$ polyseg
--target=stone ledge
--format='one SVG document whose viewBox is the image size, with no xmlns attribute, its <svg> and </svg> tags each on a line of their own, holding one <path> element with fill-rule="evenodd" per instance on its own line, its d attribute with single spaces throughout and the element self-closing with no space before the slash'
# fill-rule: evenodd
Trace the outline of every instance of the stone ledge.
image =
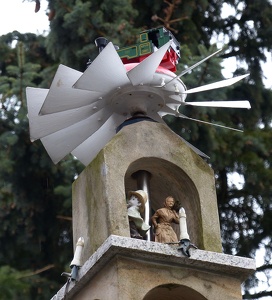
<svg viewBox="0 0 272 300">
<path fill-rule="evenodd" d="M 256 267 L 253 259 L 229 255 L 196 249 L 190 249 L 191 257 L 184 256 L 181 251 L 177 250 L 177 246 L 139 240 L 119 236 L 111 235 L 86 262 L 79 271 L 78 277 L 78 281 L 66 283 L 51 300 L 55 300 L 70 299 L 84 287 L 108 262 L 116 256 L 122 256 L 131 259 L 144 261 L 147 263 L 153 263 L 167 265 L 174 265 L 183 268 L 198 270 L 202 272 L 217 273 L 225 276 L 229 276 L 237 278 L 242 282 L 246 279 L 253 273 Z"/>
</svg>

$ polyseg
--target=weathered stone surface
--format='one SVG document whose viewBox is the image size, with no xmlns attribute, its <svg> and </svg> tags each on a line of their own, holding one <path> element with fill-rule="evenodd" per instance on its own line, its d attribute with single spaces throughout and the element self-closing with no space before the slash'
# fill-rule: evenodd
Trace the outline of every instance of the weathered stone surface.
<svg viewBox="0 0 272 300">
<path fill-rule="evenodd" d="M 206 162 L 194 152 L 174 133 L 165 125 L 157 123 L 143 121 L 123 128 L 106 146 L 80 175 L 73 185 L 73 217 L 74 243 L 82 235 L 85 240 L 85 253 L 83 258 L 84 262 L 97 250 L 110 235 L 129 237 L 129 228 L 126 204 L 126 195 L 129 190 L 137 190 L 137 182 L 131 175 L 140 170 L 148 171 L 151 175 L 150 184 L 150 194 L 151 206 L 154 211 L 162 206 L 163 201 L 167 196 L 171 195 L 181 202 L 186 211 L 188 229 L 191 241 L 201 249 L 218 252 L 222 251 L 218 213 L 213 171 Z"/>
<path fill-rule="evenodd" d="M 153 299 L 164 300 L 172 299 L 193 300 L 233 300 L 242 299 L 240 285 L 255 269 L 255 263 L 252 259 L 227 255 L 220 253 L 191 249 L 191 257 L 186 257 L 178 250 L 176 246 L 144 241 L 111 235 L 86 262 L 80 270 L 77 282 L 72 282 L 62 288 L 51 300 L 59 300 L 64 299 L 83 300 L 107 299 L 116 300 L 149 300 Z"/>
</svg>

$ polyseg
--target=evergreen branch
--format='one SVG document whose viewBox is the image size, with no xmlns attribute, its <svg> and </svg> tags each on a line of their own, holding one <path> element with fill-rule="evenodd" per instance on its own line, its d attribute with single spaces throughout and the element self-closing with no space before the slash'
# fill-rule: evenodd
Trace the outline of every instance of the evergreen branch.
<svg viewBox="0 0 272 300">
<path fill-rule="evenodd" d="M 257 268 L 256 267 L 256 272 L 260 272 L 268 269 L 272 269 L 272 264 L 266 264 L 261 266 Z"/>
<path fill-rule="evenodd" d="M 151 19 L 154 21 L 158 21 L 162 22 L 165 28 L 174 32 L 174 33 L 178 33 L 178 31 L 172 27 L 171 28 L 171 24 L 176 23 L 185 19 L 188 19 L 188 16 L 186 16 L 170 20 L 173 16 L 175 10 L 181 2 L 181 0 L 174 0 L 171 2 L 168 0 L 167 0 L 162 1 L 168 5 L 168 6 L 165 10 L 164 8 L 165 17 L 163 18 L 160 17 L 155 14 L 156 15 L 153 15 Z"/>
<path fill-rule="evenodd" d="M 202 70 L 201 75 L 198 82 L 198 86 L 200 86 L 204 80 L 208 72 L 209 62 L 208 60 L 202 68 Z"/>
<path fill-rule="evenodd" d="M 72 221 L 72 217 L 63 216 L 61 215 L 57 215 L 56 218 L 59 219 L 70 221 Z"/>
<path fill-rule="evenodd" d="M 247 293 L 243 295 L 243 299 L 258 299 L 263 297 L 272 296 L 272 291 L 263 291 L 258 293 L 252 294 Z"/>
<path fill-rule="evenodd" d="M 60 6 L 63 8 L 65 8 L 63 9 L 70 13 L 74 10 L 73 9 L 69 7 L 69 6 L 64 3 L 64 1 L 60 1 Z"/>
<path fill-rule="evenodd" d="M 22 106 L 24 105 L 24 101 L 23 97 L 24 93 L 23 79 L 24 63 L 24 46 L 22 42 L 20 42 L 19 41 L 17 50 L 18 54 L 18 58 L 19 76 L 19 96 L 21 100 L 22 104 Z"/>
<path fill-rule="evenodd" d="M 37 13 L 40 9 L 40 0 L 35 0 L 35 13 Z"/>
<path fill-rule="evenodd" d="M 1 99 L 1 104 L 0 109 L 4 110 L 6 113 L 8 111 L 6 105 L 4 103 L 5 97 L 1 97 L 0 101 Z"/>
</svg>

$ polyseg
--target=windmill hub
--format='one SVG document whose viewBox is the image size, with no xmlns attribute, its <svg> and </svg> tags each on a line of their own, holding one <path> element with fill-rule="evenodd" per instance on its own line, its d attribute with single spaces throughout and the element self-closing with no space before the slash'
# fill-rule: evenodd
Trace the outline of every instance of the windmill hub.
<svg viewBox="0 0 272 300">
<path fill-rule="evenodd" d="M 27 101 L 31 140 L 40 139 L 55 164 L 70 153 L 87 165 L 96 155 L 111 139 L 116 133 L 116 128 L 130 117 L 142 121 L 143 117 L 138 118 L 137 113 L 143 114 L 145 119 L 163 123 L 162 116 L 168 114 L 205 124 L 211 124 L 205 121 L 190 118 L 182 114 L 178 110 L 181 105 L 216 107 L 250 108 L 250 104 L 247 100 L 231 101 L 215 101 L 185 102 L 186 95 L 215 89 L 231 85 L 247 76 L 247 74 L 228 79 L 187 90 L 180 77 L 184 75 L 219 52 L 219 50 L 183 71 L 181 74 L 177 75 L 170 70 L 165 63 L 174 58 L 170 54 L 174 52 L 171 39 L 159 47 L 143 59 L 132 63 L 123 63 L 113 44 L 103 40 L 97 40 L 98 45 L 102 50 L 96 58 L 83 73 L 63 65 L 59 66 L 49 90 L 37 88 L 27 88 Z M 213 125 L 225 128 L 229 128 L 222 125 L 211 123 Z"/>
<path fill-rule="evenodd" d="M 132 115 L 138 112 L 141 112 L 145 114 L 155 113 L 159 111 L 165 104 L 164 96 L 159 89 L 152 87 L 148 86 L 144 86 L 138 85 L 140 86 L 131 86 L 117 90 L 111 99 L 111 104 L 115 112 L 124 116 Z"/>
<path fill-rule="evenodd" d="M 147 115 L 150 115 L 159 112 L 165 105 L 168 101 L 167 98 L 171 98 L 180 104 L 185 101 L 187 95 L 184 92 L 186 91 L 186 87 L 182 81 L 176 76 L 176 74 L 163 67 L 159 66 L 156 70 L 148 84 L 142 82 L 132 85 L 130 84 L 118 87 L 110 97 L 109 105 L 110 103 L 114 112 L 124 116 L 133 115 L 138 112 L 141 112 Z M 124 65 L 127 72 L 131 71 L 139 65 L 139 63 L 131 63 Z"/>
<path fill-rule="evenodd" d="M 161 66 L 158 66 L 158 67 L 153 75 L 152 80 L 146 85 L 142 82 L 139 83 L 139 85 L 143 85 L 156 88 L 158 89 L 163 87 L 163 90 L 169 92 L 173 94 L 178 94 L 180 97 L 180 101 L 184 102 L 186 98 L 187 95 L 184 93 L 187 89 L 185 85 L 182 80 L 178 77 L 177 78 L 176 74 L 169 70 Z M 131 64 L 126 64 L 124 65 L 127 72 L 131 71 L 132 70 L 140 64 L 138 63 L 129 63 Z M 132 86 L 135 88 L 136 85 Z"/>
</svg>

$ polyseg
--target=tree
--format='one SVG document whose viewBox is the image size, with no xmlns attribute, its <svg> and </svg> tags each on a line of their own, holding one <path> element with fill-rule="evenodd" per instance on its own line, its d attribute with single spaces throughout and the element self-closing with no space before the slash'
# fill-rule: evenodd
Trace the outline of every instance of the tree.
<svg viewBox="0 0 272 300">
<path fill-rule="evenodd" d="M 271 91 L 264 88 L 262 78 L 261 61 L 266 61 L 265 51 L 271 51 L 271 35 L 268 33 L 271 27 L 271 19 L 272 7 L 269 1 L 262 1 L 262 7 L 259 2 L 243 1 L 156 1 L 148 6 L 149 11 L 153 13 L 153 21 L 172 29 L 179 41 L 188 46 L 192 53 L 204 56 L 203 47 L 209 48 L 212 37 L 223 35 L 229 46 L 221 58 L 235 57 L 241 62 L 246 62 L 247 70 L 238 67 L 236 75 L 250 72 L 250 79 L 242 84 L 237 85 L 232 89 L 228 89 L 226 95 L 219 94 L 215 91 L 192 96 L 194 100 L 217 99 L 249 99 L 252 106 L 250 113 L 241 111 L 229 110 L 188 109 L 182 112 L 192 117 L 208 121 L 221 121 L 228 126 L 246 130 L 243 135 L 227 131 L 210 128 L 187 123 L 190 121 L 169 119 L 170 125 L 174 130 L 211 157 L 210 163 L 215 171 L 224 250 L 228 253 L 254 257 L 260 246 L 265 250 L 265 264 L 259 268 L 257 273 L 265 271 L 268 276 L 271 271 L 271 251 L 269 245 L 271 238 L 268 227 L 271 227 L 271 148 L 270 144 L 271 136 Z M 219 68 L 212 61 L 208 61 L 200 67 L 194 70 L 190 76 L 186 75 L 185 82 L 190 88 L 220 79 Z M 242 189 L 231 183 L 229 179 L 232 173 L 239 174 L 243 179 L 244 183 Z M 225 4 L 232 6 L 235 10 L 233 15 L 222 18 L 221 12 Z M 246 290 L 244 297 L 249 299 L 272 294 L 272 292 L 259 293 L 252 295 Z M 247 289 L 258 284 L 258 280 L 252 278 L 244 285 Z M 197 60 L 193 59 L 189 63 L 185 60 L 187 64 L 191 65 Z"/>
<path fill-rule="evenodd" d="M 51 21 L 51 30 L 48 36 L 47 50 L 52 57 L 71 67 L 84 70 L 89 59 L 93 59 L 97 54 L 97 50 L 94 43 L 95 39 L 100 36 L 108 36 L 112 42 L 117 45 L 130 43 L 135 40 L 137 28 L 134 28 L 133 20 L 138 13 L 132 6 L 131 1 L 124 0 L 84 1 L 78 1 L 48 1 L 51 12 L 54 17 Z"/>
<path fill-rule="evenodd" d="M 211 157 L 209 161 L 215 171 L 218 200 L 224 250 L 227 253 L 254 257 L 261 246 L 265 251 L 264 265 L 258 269 L 258 273 L 271 271 L 271 251 L 269 245 L 271 238 L 272 207 L 271 202 L 271 126 L 272 112 L 271 91 L 263 87 L 261 62 L 266 60 L 265 51 L 271 51 L 272 43 L 271 30 L 272 4 L 267 0 L 249 1 L 223 0 L 159 0 L 155 1 L 127 0 L 102 1 L 72 0 L 48 0 L 49 14 L 51 30 L 46 39 L 32 35 L 21 35 L 15 32 L 0 38 L 1 69 L 0 88 L 2 107 L 0 123 L 1 160 L 0 177 L 4 184 L 0 190 L 2 218 L 5 224 L 0 232 L 1 245 L 6 242 L 3 254 L 7 256 L 9 265 L 20 270 L 29 269 L 38 269 L 51 264 L 59 266 L 53 274 L 40 274 L 50 282 L 50 278 L 58 281 L 61 268 L 68 262 L 71 255 L 71 244 L 70 225 L 63 218 L 71 215 L 70 208 L 70 184 L 74 177 L 80 170 L 80 166 L 70 157 L 58 165 L 53 167 L 40 143 L 31 144 L 28 139 L 26 114 L 23 89 L 26 84 L 48 88 L 57 64 L 61 63 L 84 72 L 87 61 L 94 58 L 98 53 L 93 41 L 100 36 L 104 36 L 117 45 L 123 46 L 135 43 L 136 36 L 141 30 L 162 25 L 171 30 L 181 44 L 180 70 L 196 62 L 215 51 L 216 47 L 210 41 L 223 37 L 227 46 L 220 56 L 207 61 L 182 78 L 189 88 L 224 79 L 222 73 L 221 60 L 225 58 L 236 57 L 237 61 L 245 64 L 238 67 L 234 75 L 250 73 L 249 78 L 231 88 L 192 95 L 190 100 L 249 99 L 253 110 L 247 111 L 227 109 L 186 108 L 181 112 L 191 117 L 245 130 L 243 134 L 203 125 L 167 116 L 166 120 L 173 130 Z M 260 298 L 264 295 L 272 295 L 272 292 L 253 293 L 251 288 L 258 285 L 258 277 L 252 277 L 245 285 L 244 299 Z M 238 174 L 242 180 L 242 185 L 232 184 L 230 180 L 232 174 Z M 22 252 L 21 257 L 13 251 L 9 252 L 15 239 Z M 21 236 L 32 244 L 40 246 L 28 249 L 18 234 L 18 229 Z M 227 4 L 234 10 L 232 14 L 222 17 Z M 17 43 L 17 49 L 12 48 L 11 43 L 15 38 L 23 43 Z M 53 253 L 46 253 L 45 244 L 51 249 Z M 0 265 L 4 264 L 3 260 L 0 255 Z M 42 194 L 42 201 L 37 203 L 36 199 L 40 199 Z M 34 1 L 37 9 L 39 1 Z M 18 60 L 16 50 L 20 55 Z"/>
<path fill-rule="evenodd" d="M 0 127 L 1 158 L 0 175 L 1 186 L 0 191 L 0 216 L 1 220 L 0 241 L 1 245 L 0 266 L 8 265 L 13 269 L 18 269 L 14 273 L 29 269 L 33 273 L 32 284 L 26 284 L 25 300 L 32 294 L 34 300 L 39 294 L 39 299 L 48 299 L 51 290 L 51 296 L 54 289 L 62 271 L 69 260 L 72 252 L 71 227 L 71 185 L 76 175 L 81 169 L 76 161 L 72 158 L 68 159 L 58 166 L 54 166 L 40 142 L 32 144 L 29 139 L 27 113 L 25 99 L 25 86 L 34 86 L 38 83 L 42 84 L 43 66 L 45 62 L 43 56 L 36 58 L 36 63 L 27 62 L 26 59 L 36 53 L 38 49 L 43 47 L 44 38 L 15 33 L 1 37 L 0 44 L 5 47 L 5 61 L 2 61 L 2 75 L 0 79 L 1 110 Z M 35 272 L 38 268 L 46 271 L 44 277 L 35 277 Z M 11 299 L 16 299 L 18 293 L 10 286 Z M 11 44 L 14 39 L 18 39 L 16 48 L 12 48 Z M 18 281 L 18 289 L 24 282 Z M 22 298 L 23 300 L 24 294 L 20 294 Z M 35 44 L 40 43 L 38 48 Z"/>
</svg>

